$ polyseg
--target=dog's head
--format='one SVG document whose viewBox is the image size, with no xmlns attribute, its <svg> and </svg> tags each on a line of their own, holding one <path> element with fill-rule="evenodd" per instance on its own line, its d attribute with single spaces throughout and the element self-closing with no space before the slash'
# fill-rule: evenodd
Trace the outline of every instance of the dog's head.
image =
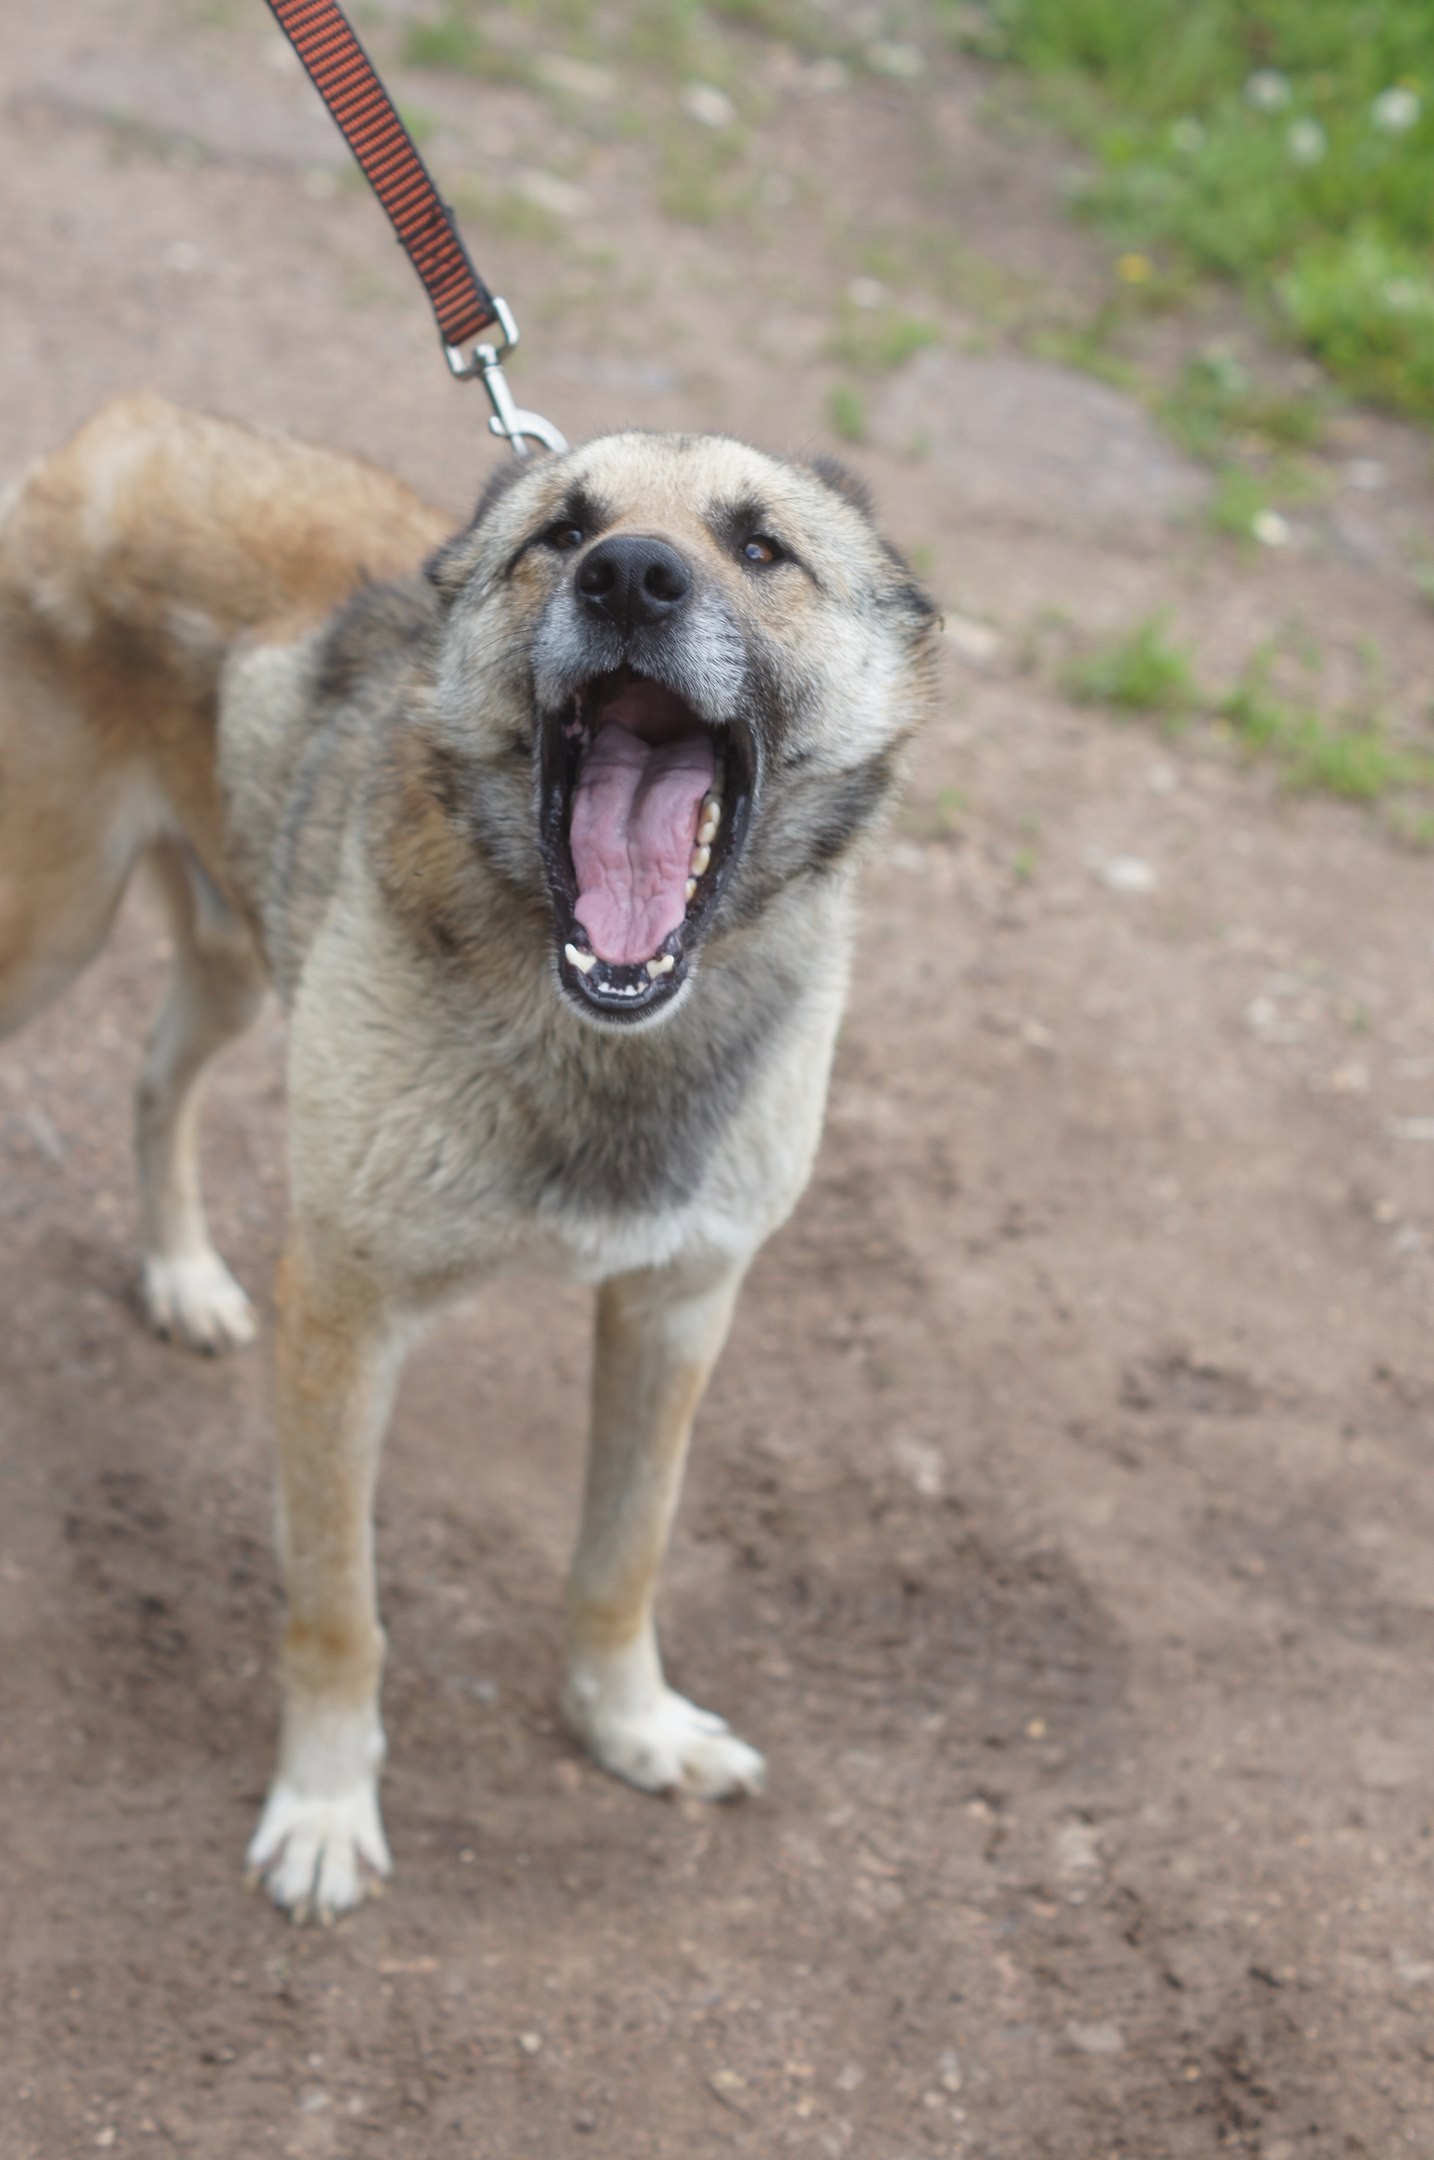
<svg viewBox="0 0 1434 2160">
<path fill-rule="evenodd" d="M 554 951 L 563 992 L 589 1018 L 628 1023 L 672 1008 L 704 947 L 753 919 L 793 880 L 828 873 L 848 855 L 894 785 L 899 750 L 930 700 L 934 611 L 898 555 L 877 535 L 863 491 L 836 466 L 786 464 L 726 438 L 622 433 L 498 478 L 469 526 L 428 565 L 446 612 L 436 694 L 444 733 L 484 768 L 467 814 L 494 867 L 525 889 L 540 876 L 552 912 Z"/>
</svg>

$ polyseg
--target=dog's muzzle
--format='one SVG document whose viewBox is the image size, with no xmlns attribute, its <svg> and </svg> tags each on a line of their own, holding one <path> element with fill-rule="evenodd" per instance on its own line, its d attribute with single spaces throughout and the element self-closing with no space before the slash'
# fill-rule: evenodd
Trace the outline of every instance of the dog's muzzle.
<svg viewBox="0 0 1434 2160">
<path fill-rule="evenodd" d="M 651 536 L 618 535 L 600 543 L 587 555 L 575 574 L 574 584 L 583 609 L 627 633 L 664 623 L 685 607 L 692 594 L 692 573 L 680 553 L 666 542 Z"/>
</svg>

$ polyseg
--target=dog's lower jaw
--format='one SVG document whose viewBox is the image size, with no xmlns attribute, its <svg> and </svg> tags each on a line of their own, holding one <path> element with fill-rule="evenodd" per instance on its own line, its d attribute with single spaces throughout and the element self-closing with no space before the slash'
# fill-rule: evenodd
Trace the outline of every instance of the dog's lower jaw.
<svg viewBox="0 0 1434 2160">
<path fill-rule="evenodd" d="M 378 1806 L 378 1776 L 385 1752 L 384 1735 L 375 1706 L 287 1717 L 279 1766 L 247 1855 L 250 1885 L 263 1884 L 274 1901 L 299 1924 L 313 1918 L 326 1925 L 376 1891 L 393 1870 Z"/>
<path fill-rule="evenodd" d="M 763 1790 L 766 1772 L 762 1754 L 731 1732 L 724 1720 L 690 1702 L 666 1685 L 654 1636 L 649 1628 L 623 1650 L 572 1653 L 561 1700 L 566 1722 L 605 1768 L 641 1790 L 660 1793 L 677 1792 L 704 1799 L 726 1799 Z"/>
</svg>

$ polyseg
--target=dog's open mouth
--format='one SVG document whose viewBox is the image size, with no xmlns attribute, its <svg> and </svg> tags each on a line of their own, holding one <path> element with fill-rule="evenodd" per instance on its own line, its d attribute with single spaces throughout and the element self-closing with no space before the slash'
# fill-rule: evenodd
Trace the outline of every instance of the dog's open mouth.
<svg viewBox="0 0 1434 2160">
<path fill-rule="evenodd" d="M 750 810 L 753 770 L 742 728 L 708 728 L 674 690 L 624 667 L 591 679 L 564 710 L 546 715 L 542 730 L 542 840 L 554 901 L 563 985 L 576 1001 L 615 1017 L 637 1016 L 676 992 L 738 853 Z"/>
</svg>

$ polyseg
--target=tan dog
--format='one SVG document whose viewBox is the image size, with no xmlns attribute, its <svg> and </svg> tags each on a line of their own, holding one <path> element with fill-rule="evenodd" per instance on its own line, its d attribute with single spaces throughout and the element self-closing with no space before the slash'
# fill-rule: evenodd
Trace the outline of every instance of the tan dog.
<svg viewBox="0 0 1434 2160">
<path fill-rule="evenodd" d="M 640 1787 L 722 1796 L 760 1784 L 761 1756 L 664 1684 L 651 1608 L 692 1421 L 752 1254 L 793 1207 L 810 1173 L 845 986 L 856 845 L 891 792 L 900 748 L 931 698 L 933 612 L 841 473 L 776 461 L 729 439 L 622 434 L 501 477 L 457 539 L 402 485 L 356 461 L 135 398 L 113 404 L 23 481 L 0 522 L 0 1026 L 14 1027 L 60 991 L 101 945 L 135 861 L 151 857 L 170 905 L 177 948 L 174 976 L 145 1058 L 137 1102 L 146 1304 L 157 1327 L 207 1349 L 249 1340 L 251 1309 L 207 1239 L 194 1159 L 198 1085 L 205 1060 L 250 1019 L 268 980 L 289 1010 L 293 1221 L 280 1279 L 279 1381 L 282 1551 L 289 1603 L 278 1770 L 249 1857 L 281 1906 L 328 1917 L 391 1867 L 378 1810 L 380 1633 L 372 1577 L 371 1507 L 379 1448 L 402 1352 L 425 1314 L 516 1262 L 600 1286 L 584 1516 L 567 1592 L 565 1714 L 602 1763 Z"/>
</svg>

